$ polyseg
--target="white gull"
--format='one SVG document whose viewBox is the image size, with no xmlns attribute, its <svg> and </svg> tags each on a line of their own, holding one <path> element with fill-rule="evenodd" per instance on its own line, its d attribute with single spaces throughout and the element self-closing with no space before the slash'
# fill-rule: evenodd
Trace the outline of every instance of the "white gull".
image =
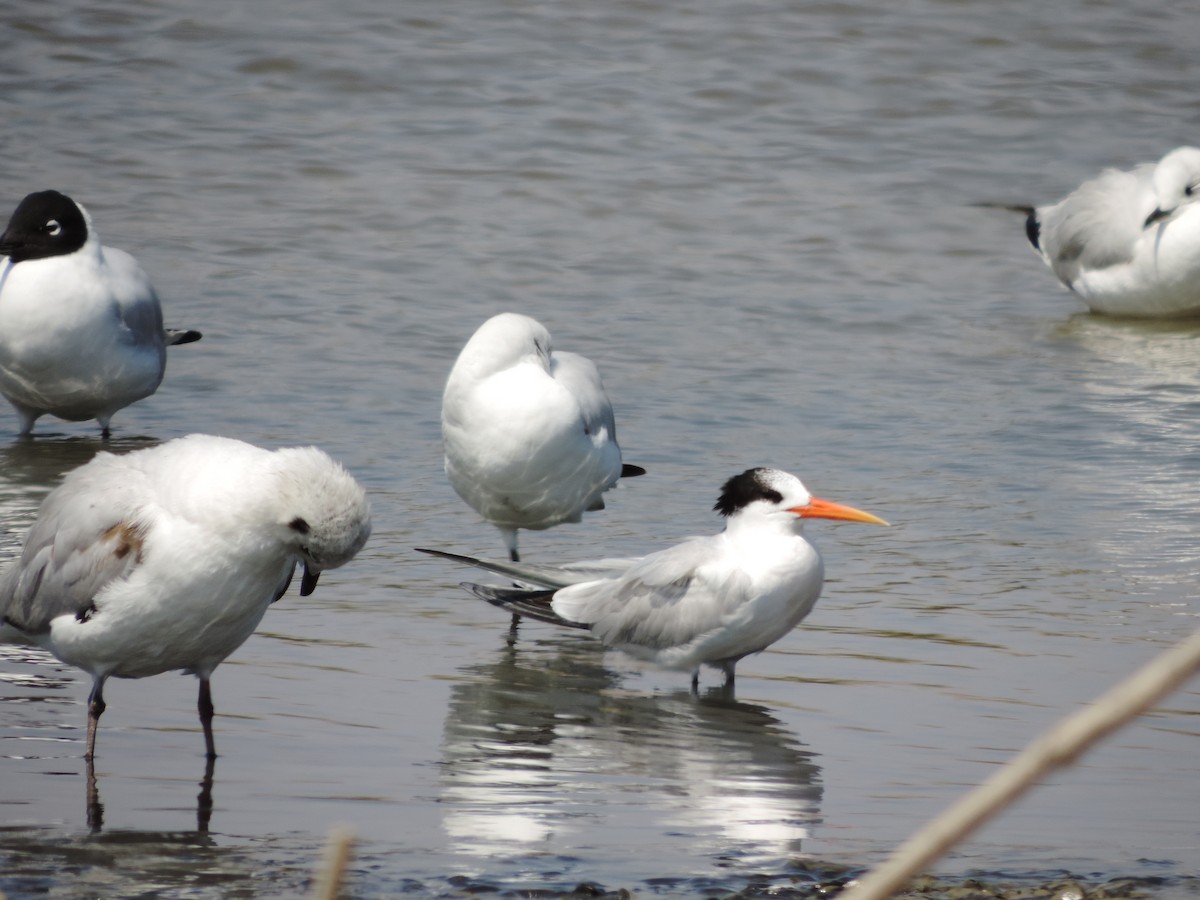
<svg viewBox="0 0 1200 900">
<path fill-rule="evenodd" d="M 1129 171 L 1107 169 L 1058 202 L 1044 207 L 1016 206 L 1007 207 L 1026 214 L 1026 231 L 1029 242 L 1063 284 L 1081 298 L 1095 313 L 1138 318 L 1166 318 L 1200 314 L 1200 189 L 1200 148 L 1185 146 L 1174 149 L 1156 163 L 1142 164 Z"/>
<path fill-rule="evenodd" d="M 200 680 L 198 707 L 209 757 L 216 756 L 211 725 L 213 713 L 209 680 L 213 670 L 251 635 L 266 611 L 288 588 L 298 563 L 303 569 L 300 595 L 311 594 L 322 571 L 346 564 L 362 547 L 370 534 L 369 506 L 363 490 L 349 474 L 322 451 L 312 447 L 268 451 L 237 440 L 207 435 L 193 435 L 122 455 L 102 453 L 70 473 L 44 501 L 26 539 L 21 557 L 0 576 L 0 639 L 29 641 L 91 675 L 86 758 L 93 759 L 97 723 L 105 707 L 102 690 L 108 677 L 139 678 L 173 670 L 194 673 Z"/>
<path fill-rule="evenodd" d="M 624 464 L 617 441 L 613 410 L 595 365 L 583 355 L 553 350 L 549 331 L 539 322 L 521 314 L 501 313 L 484 322 L 465 345 L 449 374 L 443 397 L 442 424 L 446 474 L 456 492 L 487 521 L 500 530 L 512 561 L 518 561 L 517 529 L 546 529 L 565 522 L 580 522 L 583 512 L 604 509 L 603 494 L 621 478 L 645 473 L 642 468 Z"/>
<path fill-rule="evenodd" d="M 37 419 L 47 413 L 73 422 L 96 418 L 107 437 L 113 413 L 156 392 L 165 372 L 166 346 L 199 340 L 200 332 L 165 330 L 157 295 L 135 258 L 121 250 L 102 246 L 85 208 L 65 195 L 53 190 L 30 194 L 20 201 L 0 239 L 0 274 L 0 390 L 18 413 L 21 435 L 30 433 Z"/>
</svg>

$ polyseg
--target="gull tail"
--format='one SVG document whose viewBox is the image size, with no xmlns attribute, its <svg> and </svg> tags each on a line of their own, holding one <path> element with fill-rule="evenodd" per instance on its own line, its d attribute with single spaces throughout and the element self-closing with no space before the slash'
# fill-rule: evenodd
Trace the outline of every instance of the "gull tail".
<svg viewBox="0 0 1200 900">
<path fill-rule="evenodd" d="M 641 476 L 646 474 L 646 470 L 642 467 L 630 464 L 622 464 L 621 477 L 625 478 Z"/>
<path fill-rule="evenodd" d="M 170 346 L 195 342 L 200 340 L 202 336 L 201 332 L 193 330 L 165 329 L 166 343 Z"/>
<path fill-rule="evenodd" d="M 565 619 L 555 613 L 551 606 L 556 591 L 551 589 L 536 591 L 493 587 L 463 582 L 462 586 L 483 600 L 517 615 L 561 626 L 590 630 L 590 626 Z"/>
<path fill-rule="evenodd" d="M 1012 204 L 989 201 L 981 201 L 971 204 L 976 207 L 999 209 L 1020 214 L 1026 217 L 1025 225 L 1026 235 L 1034 249 L 1041 252 L 1040 241 L 1040 223 L 1037 216 L 1037 210 L 1033 206 L 1021 204 Z"/>
</svg>

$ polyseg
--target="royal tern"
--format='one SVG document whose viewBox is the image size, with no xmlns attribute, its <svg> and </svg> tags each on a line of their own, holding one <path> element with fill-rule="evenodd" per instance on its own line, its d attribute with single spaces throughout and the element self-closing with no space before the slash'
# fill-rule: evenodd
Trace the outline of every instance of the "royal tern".
<svg viewBox="0 0 1200 900">
<path fill-rule="evenodd" d="M 199 677 L 199 712 L 209 757 L 215 756 L 209 679 L 214 669 L 249 637 L 270 605 L 286 592 L 298 563 L 303 567 L 300 595 L 311 594 L 322 571 L 345 564 L 362 548 L 370 533 L 369 506 L 362 488 L 344 469 L 316 447 L 265 450 L 237 440 L 206 435 L 194 435 L 123 455 L 102 453 L 72 472 L 47 496 L 28 535 L 20 559 L 0 577 L 0 640 L 27 640 L 91 675 L 86 759 L 93 759 L 97 721 L 105 708 L 103 689 L 107 677 L 139 678 L 177 669 Z"/>
<path fill-rule="evenodd" d="M 39 416 L 50 414 L 72 422 L 95 418 L 107 438 L 113 413 L 155 392 L 164 376 L 167 346 L 199 340 L 200 332 L 164 330 L 158 297 L 138 262 L 125 251 L 102 246 L 85 208 L 63 194 L 52 190 L 29 194 L 18 205 L 0 239 L 0 281 L 0 392 L 10 401 L 20 420 L 20 434 L 29 434 Z"/>
<path fill-rule="evenodd" d="M 821 518 L 885 524 L 884 520 L 861 510 L 813 497 L 796 476 L 775 469 L 752 468 L 726 481 L 714 509 L 726 518 L 725 529 L 716 535 L 690 538 L 670 548 L 640 558 L 556 566 L 538 566 L 482 560 L 431 550 L 425 552 L 513 577 L 545 589 L 498 588 L 464 583 L 473 594 L 518 615 L 591 631 L 606 644 L 668 669 L 692 671 L 692 689 L 697 687 L 700 666 L 707 665 L 724 670 L 726 687 L 733 687 L 736 662 L 749 654 L 760 652 L 792 630 L 813 609 L 822 589 L 823 566 L 820 554 L 803 533 L 804 518 Z"/>
<path fill-rule="evenodd" d="M 1187 146 L 1174 149 L 1156 163 L 1142 164 L 1129 171 L 1109 169 L 1085 183 L 1061 201 L 1045 207 L 1015 206 L 1009 208 L 1026 214 L 1026 233 L 1031 244 L 1064 285 L 1081 297 L 1095 313 L 1133 317 L 1168 317 L 1200 314 L 1200 203 L 1200 149 Z"/>
<path fill-rule="evenodd" d="M 484 322 L 464 346 L 448 378 L 443 397 L 442 422 L 446 474 L 457 494 L 502 533 L 511 560 L 518 561 L 517 529 L 541 530 L 566 522 L 580 522 L 583 512 L 604 509 L 603 493 L 613 487 L 619 478 L 645 474 L 642 468 L 622 463 L 612 407 L 594 363 L 579 354 L 552 350 L 550 332 L 539 322 L 521 314 L 501 313 Z"/>
</svg>

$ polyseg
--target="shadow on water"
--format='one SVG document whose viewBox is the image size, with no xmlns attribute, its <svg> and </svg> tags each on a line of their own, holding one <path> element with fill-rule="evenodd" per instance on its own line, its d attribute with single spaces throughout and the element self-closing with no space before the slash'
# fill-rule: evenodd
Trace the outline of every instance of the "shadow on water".
<svg viewBox="0 0 1200 900">
<path fill-rule="evenodd" d="M 718 688 L 697 696 L 685 690 L 662 694 L 637 694 L 622 688 L 622 677 L 601 665 L 599 649 L 566 638 L 508 645 L 491 661 L 462 670 L 471 680 L 454 688 L 444 728 L 442 775 L 443 826 L 456 851 L 481 856 L 600 854 L 622 860 L 627 871 L 670 873 L 673 859 L 692 870 L 697 856 L 709 856 L 724 866 L 758 865 L 793 857 L 819 818 L 820 770 L 812 754 L 764 707 L 737 701 Z"/>
<path fill-rule="evenodd" d="M 98 453 L 103 451 L 120 454 L 159 444 L 160 439 L 148 436 L 134 436 L 104 440 L 97 437 L 74 436 L 65 438 L 56 438 L 38 435 L 15 440 L 6 446 L 0 446 L 0 496 L 23 487 L 40 487 L 54 484 L 65 472 L 86 463 Z"/>
</svg>

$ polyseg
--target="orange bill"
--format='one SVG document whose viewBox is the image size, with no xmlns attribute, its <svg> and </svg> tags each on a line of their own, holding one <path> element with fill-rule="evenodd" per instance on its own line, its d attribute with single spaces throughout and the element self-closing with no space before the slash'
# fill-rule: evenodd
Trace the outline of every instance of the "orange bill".
<svg viewBox="0 0 1200 900">
<path fill-rule="evenodd" d="M 789 511 L 803 518 L 821 518 L 877 524 L 887 526 L 888 522 L 872 514 L 853 507 L 813 497 L 807 506 L 792 507 Z"/>
</svg>

